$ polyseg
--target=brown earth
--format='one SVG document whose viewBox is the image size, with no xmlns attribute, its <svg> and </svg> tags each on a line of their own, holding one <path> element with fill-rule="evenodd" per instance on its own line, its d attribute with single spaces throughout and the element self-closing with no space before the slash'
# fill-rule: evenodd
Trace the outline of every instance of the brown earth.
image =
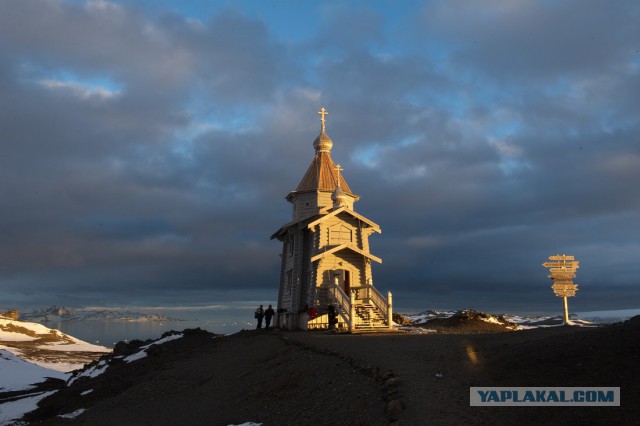
<svg viewBox="0 0 640 426">
<path fill-rule="evenodd" d="M 88 364 L 104 356 L 104 353 L 97 352 L 79 351 L 49 350 L 40 346 L 48 341 L 44 339 L 37 339 L 39 340 L 24 342 L 1 342 L 3 346 L 14 349 L 12 352 L 16 353 L 21 358 L 27 361 L 36 363 L 40 362 L 51 363 L 63 363 L 80 365 L 83 363 Z"/>
<path fill-rule="evenodd" d="M 398 418 L 403 425 L 452 424 L 640 424 L 640 326 L 637 321 L 595 329 L 560 327 L 503 333 L 486 333 L 362 335 L 339 335 L 322 332 L 243 332 L 226 338 L 195 331 L 182 338 L 152 347 L 147 358 L 130 363 L 115 360 L 104 374 L 92 379 L 81 379 L 41 402 L 41 408 L 27 417 L 31 423 L 51 424 L 222 425 L 237 424 L 250 421 L 271 425 L 367 425 L 386 424 Z M 469 386 L 620 386 L 622 403 L 620 407 L 469 407 Z M 56 415 L 69 413 L 84 407 L 87 411 L 73 420 L 60 419 Z"/>
</svg>

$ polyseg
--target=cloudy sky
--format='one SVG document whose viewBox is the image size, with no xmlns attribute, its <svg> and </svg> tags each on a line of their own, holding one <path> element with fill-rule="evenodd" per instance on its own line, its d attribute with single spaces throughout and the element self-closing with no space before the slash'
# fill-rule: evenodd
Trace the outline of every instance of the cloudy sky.
<svg viewBox="0 0 640 426">
<path fill-rule="evenodd" d="M 381 225 L 383 233 L 372 237 L 372 252 L 384 261 L 374 269 L 374 284 L 383 291 L 392 290 L 397 310 L 471 307 L 493 311 L 534 312 L 561 310 L 541 263 L 556 253 L 572 254 L 582 263 L 576 280 L 581 289 L 569 305 L 574 311 L 640 308 L 640 3 L 625 1 L 251 1 L 130 1 L 0 0 L 0 308 L 56 304 L 71 306 L 214 306 L 276 301 L 280 245 L 268 237 L 291 217 L 285 195 L 297 186 L 313 157 L 312 143 L 319 131 L 318 111 L 323 105 L 329 112 L 327 130 L 334 142 L 333 159 L 344 167 L 344 176 L 361 199 L 355 209 Z"/>
</svg>

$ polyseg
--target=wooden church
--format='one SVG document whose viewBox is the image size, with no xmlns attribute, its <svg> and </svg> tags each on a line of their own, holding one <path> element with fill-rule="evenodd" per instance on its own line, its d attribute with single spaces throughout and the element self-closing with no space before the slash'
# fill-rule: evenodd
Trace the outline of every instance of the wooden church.
<svg viewBox="0 0 640 426">
<path fill-rule="evenodd" d="M 296 189 L 289 193 L 285 199 L 292 204 L 292 220 L 277 231 L 270 237 L 283 242 L 278 300 L 278 311 L 277 324 L 292 329 L 320 329 L 329 327 L 329 312 L 334 311 L 337 315 L 337 327 L 346 330 L 383 330 L 391 328 L 392 322 L 391 292 L 383 297 L 373 285 L 371 261 L 381 263 L 381 259 L 370 253 L 369 238 L 372 234 L 381 232 L 380 226 L 354 211 L 354 203 L 360 198 L 354 194 L 341 173 L 342 169 L 331 158 L 332 141 L 326 133 L 326 111 L 323 107 L 318 113 L 321 117 L 321 132 L 314 142 L 315 155 L 308 169 Z"/>
</svg>

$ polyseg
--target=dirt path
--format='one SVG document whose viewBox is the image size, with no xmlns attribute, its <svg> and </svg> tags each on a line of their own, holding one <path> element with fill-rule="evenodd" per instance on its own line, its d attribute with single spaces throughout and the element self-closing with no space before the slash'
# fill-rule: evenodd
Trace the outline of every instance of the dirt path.
<svg viewBox="0 0 640 426">
<path fill-rule="evenodd" d="M 610 423 L 615 424 L 640 424 L 640 327 L 623 327 L 594 330 L 561 327 L 557 328 L 504 333 L 476 334 L 386 335 L 337 336 L 308 333 L 292 333 L 289 337 L 310 346 L 336 351 L 370 364 L 393 370 L 401 381 L 398 390 L 405 409 L 400 417 L 403 424 L 415 425 L 438 424 L 539 424 L 562 421 L 572 424 Z M 620 386 L 623 402 L 621 407 L 469 407 L 469 388 L 472 386 Z"/>
</svg>

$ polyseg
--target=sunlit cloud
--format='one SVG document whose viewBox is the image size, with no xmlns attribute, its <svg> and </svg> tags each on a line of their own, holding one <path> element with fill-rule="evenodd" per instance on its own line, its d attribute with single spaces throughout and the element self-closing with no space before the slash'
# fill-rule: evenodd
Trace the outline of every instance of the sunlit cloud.
<svg viewBox="0 0 640 426">
<path fill-rule="evenodd" d="M 0 144 L 0 194 L 8 201 L 0 212 L 0 299 L 25 306 L 44 300 L 78 306 L 130 308 L 223 311 L 228 305 L 247 309 L 277 296 L 282 245 L 268 237 L 291 218 L 291 205 L 282 198 L 298 184 L 314 155 L 312 144 L 321 126 L 316 113 L 323 106 L 329 111 L 327 130 L 334 142 L 333 155 L 353 191 L 362 197 L 355 209 L 383 227 L 384 234 L 373 239 L 371 250 L 385 260 L 374 272 L 376 284 L 393 291 L 396 304 L 444 305 L 482 303 L 505 310 L 525 302 L 543 311 L 549 302 L 539 287 L 539 263 L 555 252 L 571 253 L 585 263 L 581 278 L 586 288 L 574 302 L 583 312 L 638 301 L 639 249 L 633 234 L 640 207 L 638 154 L 640 73 L 638 4 L 570 1 L 553 4 L 526 1 L 477 3 L 464 1 L 333 3 L 325 0 L 278 7 L 259 0 L 248 5 L 223 2 L 32 1 L 0 1 L 0 85 L 3 89 L 0 120 L 4 143 Z M 499 275 L 491 259 L 502 259 Z"/>
<path fill-rule="evenodd" d="M 86 84 L 76 81 L 69 81 L 53 80 L 41 80 L 39 83 L 44 87 L 51 90 L 59 91 L 69 93 L 76 97 L 84 100 L 95 99 L 109 100 L 117 97 L 121 95 L 121 91 L 93 85 Z"/>
</svg>

